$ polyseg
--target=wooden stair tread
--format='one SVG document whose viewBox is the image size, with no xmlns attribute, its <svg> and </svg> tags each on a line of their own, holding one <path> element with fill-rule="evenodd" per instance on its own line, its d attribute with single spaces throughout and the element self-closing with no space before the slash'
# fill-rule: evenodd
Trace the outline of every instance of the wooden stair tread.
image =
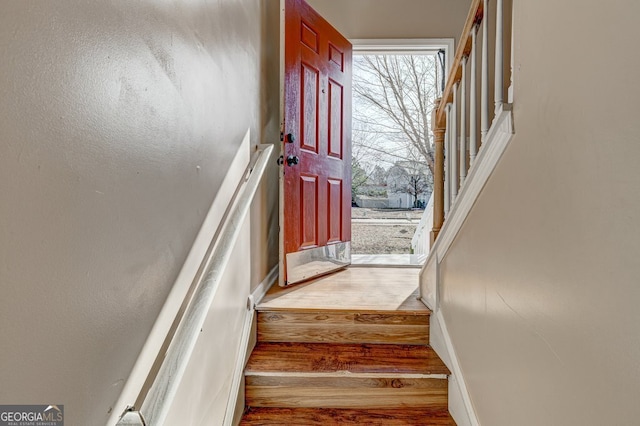
<svg viewBox="0 0 640 426">
<path fill-rule="evenodd" d="M 375 426 L 428 425 L 438 426 L 443 425 L 456 425 L 446 409 L 421 409 L 411 408 L 389 409 L 341 409 L 319 408 L 279 408 L 249 407 L 239 424 L 244 425 L 308 425 L 312 426 L 339 425 L 371 425 Z"/>
<path fill-rule="evenodd" d="M 324 374 L 335 373 L 370 374 L 387 374 L 394 377 L 399 377 L 403 375 L 446 375 L 450 374 L 449 370 L 434 351 L 429 346 L 401 345 L 301 343 L 259 343 L 251 355 L 245 371 L 247 375 L 257 375 L 267 373 Z"/>
<path fill-rule="evenodd" d="M 337 324 L 344 323 L 367 324 L 385 324 L 428 325 L 431 312 L 427 311 L 413 312 L 415 311 L 369 311 L 337 310 L 333 309 L 329 310 L 297 310 L 257 309 L 260 322 L 279 322 L 283 324 L 292 324 L 305 323 L 312 321 Z"/>
<path fill-rule="evenodd" d="M 421 307 L 415 307 L 399 306 L 394 309 L 380 309 L 373 307 L 362 308 L 352 307 L 346 307 L 342 308 L 334 307 L 282 307 L 263 303 L 256 305 L 255 309 L 259 312 L 279 312 L 302 313 L 328 313 L 351 314 L 378 314 L 382 315 L 387 314 L 414 315 L 431 315 L 432 311 L 420 302 Z"/>
</svg>

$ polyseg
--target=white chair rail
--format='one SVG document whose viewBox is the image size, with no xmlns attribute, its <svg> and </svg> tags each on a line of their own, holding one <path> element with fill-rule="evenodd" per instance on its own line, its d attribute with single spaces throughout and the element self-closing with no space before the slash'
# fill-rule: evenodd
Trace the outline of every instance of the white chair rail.
<svg viewBox="0 0 640 426">
<path fill-rule="evenodd" d="M 161 361 L 159 368 L 152 369 L 146 383 L 150 386 L 141 390 L 135 406 L 131 406 L 121 417 L 116 426 L 133 425 L 162 425 L 166 417 L 190 358 L 218 287 L 224 270 L 230 259 L 231 253 L 258 187 L 262 179 L 274 145 L 260 145 L 244 177 L 238 186 L 236 193 L 217 236 L 201 265 L 196 281 L 195 289 L 182 316 L 176 320 L 180 321 L 173 336 L 168 336 L 171 342 L 164 357 L 158 356 Z"/>
</svg>

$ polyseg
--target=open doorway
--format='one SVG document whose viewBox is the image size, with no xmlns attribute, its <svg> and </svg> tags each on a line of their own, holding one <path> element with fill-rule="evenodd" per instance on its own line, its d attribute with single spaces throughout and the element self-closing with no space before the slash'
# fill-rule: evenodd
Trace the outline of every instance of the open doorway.
<svg viewBox="0 0 640 426">
<path fill-rule="evenodd" d="M 352 43 L 303 0 L 284 0 L 281 18 L 284 30 L 281 34 L 281 88 L 280 105 L 281 113 L 280 190 L 280 228 L 279 285 L 284 286 L 299 282 L 343 268 L 352 263 L 351 235 L 353 199 L 351 195 L 352 163 L 352 66 L 353 52 Z M 403 53 L 411 55 L 433 55 L 442 49 L 449 52 L 453 49 L 452 42 L 445 40 L 397 40 L 386 46 L 374 40 L 364 42 L 356 41 L 356 52 L 384 55 Z M 424 204 L 423 190 L 416 197 L 398 192 L 394 205 L 406 208 Z M 416 168 L 423 162 L 411 160 L 409 151 L 398 154 Z M 397 170 L 398 183 L 392 186 L 399 186 L 404 173 Z M 430 114 L 425 104 L 423 115 Z M 423 131 L 427 136 L 430 130 L 426 126 Z M 406 172 L 406 164 L 398 167 Z M 401 233 L 410 235 L 410 229 Z"/>
<path fill-rule="evenodd" d="M 440 95 L 443 78 L 447 68 L 448 52 L 453 52 L 453 40 L 353 40 L 352 180 L 352 260 L 353 264 L 421 265 L 427 255 L 422 239 L 427 239 L 428 205 L 433 186 L 434 149 L 431 138 L 431 114 L 435 100 Z"/>
</svg>

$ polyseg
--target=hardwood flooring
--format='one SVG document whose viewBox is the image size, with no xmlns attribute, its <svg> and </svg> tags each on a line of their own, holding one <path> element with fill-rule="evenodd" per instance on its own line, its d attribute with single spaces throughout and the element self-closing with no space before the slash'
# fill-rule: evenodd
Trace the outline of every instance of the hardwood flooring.
<svg viewBox="0 0 640 426">
<path fill-rule="evenodd" d="M 247 375 L 253 375 L 263 373 L 280 373 L 284 372 L 311 373 L 393 374 L 399 377 L 406 376 L 449 375 L 449 370 L 434 351 L 429 346 L 401 345 L 341 344 L 324 344 L 260 343 L 255 348 L 245 370 Z"/>
<path fill-rule="evenodd" d="M 260 305 L 261 310 L 285 310 L 294 309 L 298 311 L 323 309 L 324 310 L 390 311 L 424 311 L 428 312 L 428 308 L 418 300 L 418 284 L 419 268 L 381 268 L 351 267 L 333 274 L 321 277 L 308 282 L 283 288 L 274 286 L 270 289 Z"/>
</svg>

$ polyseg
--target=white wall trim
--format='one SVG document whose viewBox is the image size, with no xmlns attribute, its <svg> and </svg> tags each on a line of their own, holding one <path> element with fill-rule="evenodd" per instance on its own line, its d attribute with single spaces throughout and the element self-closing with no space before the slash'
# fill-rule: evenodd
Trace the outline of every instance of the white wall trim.
<svg viewBox="0 0 640 426">
<path fill-rule="evenodd" d="M 420 299 L 427 307 L 433 311 L 437 309 L 438 305 L 436 284 L 439 276 L 439 266 L 437 256 L 428 256 L 420 273 Z M 421 283 L 426 280 L 427 284 L 427 288 L 425 292 Z"/>
<path fill-rule="evenodd" d="M 245 362 L 247 358 L 248 351 L 255 311 L 252 306 L 247 309 L 242 330 L 242 335 L 239 348 L 237 355 L 233 373 L 233 381 L 231 386 L 223 423 L 224 426 L 232 426 L 234 421 L 244 373 Z"/>
<path fill-rule="evenodd" d="M 455 40 L 452 38 L 412 38 L 410 39 L 351 39 L 354 54 L 430 54 L 435 55 L 440 49 L 444 49 L 446 53 L 446 71 L 445 82 L 452 64 L 455 53 Z"/>
<path fill-rule="evenodd" d="M 437 329 L 435 333 L 430 333 L 430 344 L 446 363 L 452 374 L 453 380 L 450 377 L 449 410 L 451 415 L 459 426 L 479 426 L 480 424 L 477 418 L 455 350 L 446 326 L 442 313 L 439 309 L 432 317 L 435 321 L 430 322 L 431 326 Z"/>
<path fill-rule="evenodd" d="M 454 48 L 454 38 L 411 38 L 409 39 L 351 39 L 354 53 L 395 53 L 399 52 L 416 53 L 437 53 L 438 50 L 445 48 Z"/>
<path fill-rule="evenodd" d="M 225 426 L 232 426 L 236 417 L 236 411 L 240 394 L 245 365 L 248 359 L 251 336 L 255 314 L 255 306 L 261 301 L 268 291 L 278 278 L 278 265 L 276 264 L 268 273 L 267 275 L 248 297 L 247 305 L 247 309 L 242 330 L 241 340 L 233 373 L 233 380 L 225 413 L 223 424 Z"/>
<path fill-rule="evenodd" d="M 277 263 L 268 273 L 266 277 L 262 281 L 254 290 L 249 296 L 248 305 L 252 310 L 256 305 L 259 304 L 266 294 L 271 287 L 278 279 L 279 266 Z"/>
</svg>

